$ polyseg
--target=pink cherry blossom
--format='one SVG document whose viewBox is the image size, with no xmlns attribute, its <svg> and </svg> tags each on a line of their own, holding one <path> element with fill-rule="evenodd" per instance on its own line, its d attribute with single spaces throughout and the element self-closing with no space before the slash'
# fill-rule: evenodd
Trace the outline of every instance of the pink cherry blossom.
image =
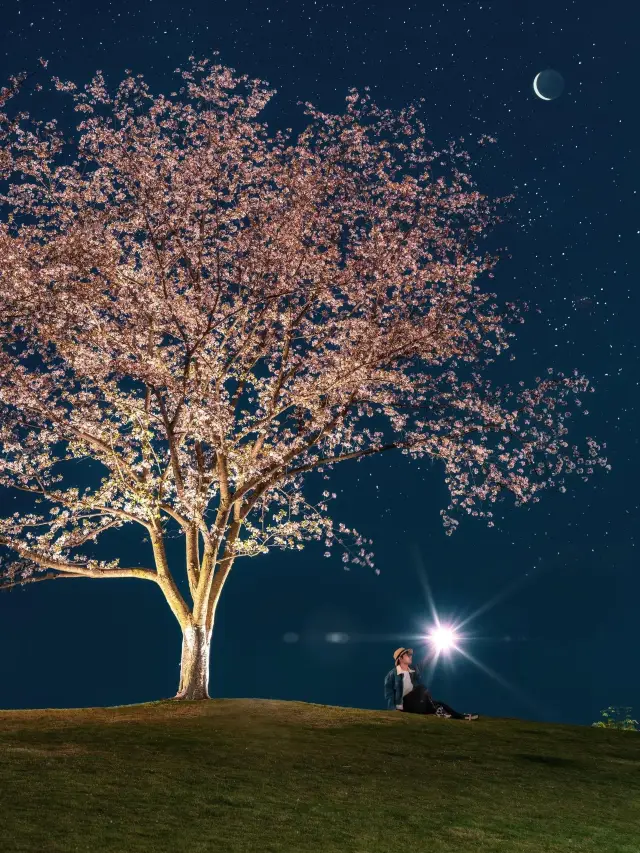
<svg viewBox="0 0 640 853">
<path fill-rule="evenodd" d="M 311 501 L 308 479 L 317 473 L 328 477 L 337 464 L 391 451 L 440 463 L 451 498 L 441 515 L 448 533 L 465 513 L 492 521 L 495 500 L 509 494 L 518 506 L 538 499 L 542 491 L 606 465 L 600 446 L 590 438 L 583 452 L 568 443 L 568 411 L 590 387 L 584 376 L 552 372 L 529 386 L 497 387 L 489 378 L 491 363 L 508 349 L 521 315 L 514 305 L 500 306 L 484 286 L 497 260 L 479 247 L 504 200 L 490 200 L 477 189 L 470 173 L 470 157 L 453 144 L 438 152 L 429 140 L 417 104 L 395 113 L 375 106 L 368 93 L 349 91 L 343 115 L 330 115 L 307 103 L 308 127 L 297 137 L 269 130 L 260 116 L 274 93 L 267 85 L 210 62 L 190 59 L 176 92 L 154 96 L 141 76 L 128 75 L 114 91 L 100 72 L 83 88 L 54 78 L 53 87 L 69 96 L 79 117 L 73 141 L 56 121 L 36 121 L 13 108 L 28 77 L 18 74 L 0 93 L 0 324 L 0 485 L 32 494 L 34 507 L 0 520 L 0 543 L 17 558 L 4 566 L 5 586 L 51 579 L 137 577 L 158 584 L 184 632 L 180 698 L 207 696 L 209 646 L 219 597 L 234 560 L 315 541 L 342 548 L 344 563 L 374 567 L 370 540 L 329 518 L 330 491 Z M 147 568 L 87 556 L 106 531 L 138 524 L 151 545 Z M 166 539 L 177 532 L 184 540 L 184 565 L 169 564 Z M 189 596 L 183 595 L 176 580 L 182 570 L 188 581 Z"/>
</svg>

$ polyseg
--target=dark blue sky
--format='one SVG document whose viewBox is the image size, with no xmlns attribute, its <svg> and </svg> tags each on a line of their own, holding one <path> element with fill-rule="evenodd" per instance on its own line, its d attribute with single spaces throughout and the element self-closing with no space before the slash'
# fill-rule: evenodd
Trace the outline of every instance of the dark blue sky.
<svg viewBox="0 0 640 853">
<path fill-rule="evenodd" d="M 377 101 L 395 108 L 421 96 L 434 140 L 497 135 L 498 145 L 485 149 L 476 173 L 484 192 L 495 195 L 516 191 L 510 219 L 493 237 L 506 251 L 493 284 L 502 298 L 529 300 L 542 311 L 530 314 L 514 348 L 519 379 L 531 380 L 548 366 L 585 371 L 598 388 L 578 429 L 607 443 L 612 472 L 574 483 L 568 494 L 549 494 L 533 509 L 502 508 L 493 531 L 469 518 L 452 538 L 444 535 L 438 511 L 447 501 L 439 466 L 409 464 L 402 456 L 374 459 L 335 471 L 332 488 L 339 496 L 333 515 L 374 539 L 379 576 L 360 568 L 345 572 L 339 558 L 324 560 L 320 546 L 238 563 L 225 587 L 215 625 L 210 686 L 214 696 L 258 696 L 374 708 L 383 706 L 382 684 L 394 647 L 409 642 L 430 620 L 419 568 L 426 573 L 442 618 L 468 616 L 499 595 L 504 596 L 469 624 L 467 649 L 501 678 L 497 680 L 461 658 L 435 678 L 433 693 L 457 707 L 492 715 L 588 723 L 608 704 L 631 705 L 640 713 L 640 681 L 637 676 L 639 576 L 635 537 L 638 523 L 638 295 L 636 261 L 640 237 L 638 207 L 639 172 L 631 141 L 637 137 L 637 64 L 631 53 L 640 22 L 636 5 L 540 0 L 534 5 L 511 2 L 284 2 L 78 2 L 34 3 L 5 0 L 0 45 L 1 80 L 48 57 L 50 73 L 82 83 L 99 67 L 114 81 L 128 68 L 145 74 L 156 89 L 170 87 L 171 72 L 193 54 L 201 58 L 218 49 L 221 62 L 268 81 L 279 91 L 268 113 L 270 125 L 301 129 L 304 117 L 295 102 L 311 100 L 326 110 L 339 110 L 349 86 L 370 86 Z M 173 695 L 178 683 L 180 631 L 159 591 L 139 581 L 78 581 L 37 585 L 0 595 L 0 708 L 133 703 Z M 534 75 L 549 66 L 562 73 L 567 85 L 560 99 L 543 103 L 531 91 Z M 140 546 L 133 534 L 120 536 L 121 555 L 127 563 Z M 12 510 L 13 497 L 0 493 L 1 512 Z M 332 631 L 348 635 L 347 643 L 326 642 Z"/>
</svg>

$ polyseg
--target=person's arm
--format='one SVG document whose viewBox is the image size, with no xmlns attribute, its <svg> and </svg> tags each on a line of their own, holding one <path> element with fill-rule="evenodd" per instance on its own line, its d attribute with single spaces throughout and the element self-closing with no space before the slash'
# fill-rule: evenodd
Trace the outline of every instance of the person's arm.
<svg viewBox="0 0 640 853">
<path fill-rule="evenodd" d="M 418 685 L 426 686 L 423 679 L 422 675 L 423 671 L 421 666 L 417 665 L 414 665 L 415 673 L 415 684 Z"/>
<path fill-rule="evenodd" d="M 424 691 L 429 699 L 433 701 L 431 694 L 422 676 L 422 669 L 417 666 L 415 668 L 416 672 L 416 676 L 415 681 L 416 685 L 419 685 L 424 688 Z"/>
</svg>

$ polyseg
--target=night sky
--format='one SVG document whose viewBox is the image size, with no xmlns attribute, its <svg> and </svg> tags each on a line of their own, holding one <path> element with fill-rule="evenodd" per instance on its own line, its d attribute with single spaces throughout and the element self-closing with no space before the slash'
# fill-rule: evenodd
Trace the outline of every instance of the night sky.
<svg viewBox="0 0 640 853">
<path fill-rule="evenodd" d="M 328 560 L 321 545 L 237 562 L 224 589 L 214 629 L 210 688 L 213 697 L 266 697 L 370 708 L 384 708 L 383 680 L 397 645 L 413 644 L 430 620 L 424 583 L 426 577 L 442 620 L 455 620 L 477 614 L 467 625 L 465 647 L 490 673 L 459 656 L 435 675 L 433 694 L 465 712 L 588 724 L 609 704 L 640 708 L 640 681 L 637 676 L 639 579 L 637 539 L 640 456 L 638 441 L 638 202 L 639 170 L 632 143 L 637 139 L 637 60 L 632 56 L 640 21 L 637 5 L 554 0 L 431 3 L 283 0 L 279 2 L 76 2 L 33 3 L 3 2 L 0 83 L 11 73 L 35 68 L 40 55 L 50 60 L 49 73 L 83 84 L 99 68 L 115 84 L 128 68 L 145 74 L 155 91 L 172 89 L 172 72 L 192 54 L 199 58 L 220 51 L 219 62 L 267 81 L 279 91 L 267 110 L 270 127 L 302 129 L 305 119 L 297 102 L 311 100 L 325 111 L 340 111 L 348 88 L 369 86 L 377 102 L 396 109 L 419 97 L 435 143 L 463 136 L 470 144 L 486 132 L 499 141 L 483 150 L 475 172 L 482 191 L 494 196 L 515 192 L 508 219 L 490 238 L 506 250 L 491 284 L 502 299 L 529 301 L 533 306 L 515 344 L 517 376 L 530 383 L 548 367 L 585 372 L 597 386 L 573 437 L 591 435 L 606 445 L 612 472 L 597 471 L 588 484 L 575 477 L 567 494 L 548 493 L 531 509 L 500 505 L 494 530 L 469 517 L 451 538 L 443 530 L 438 510 L 448 504 L 441 468 L 393 455 L 340 466 L 332 474 L 333 516 L 374 539 L 378 574 L 356 566 L 345 572 L 338 552 Z M 77 580 L 72 583 L 43 583 L 0 594 L 0 708 L 65 707 L 135 703 L 174 695 L 178 681 L 181 633 L 159 590 L 136 580 Z M 531 90 L 535 74 L 551 66 L 563 75 L 567 85 L 559 99 L 543 103 Z M 120 535 L 120 556 L 130 565 L 145 547 L 127 528 Z M 0 493 L 1 512 L 13 511 L 13 495 Z M 493 373 L 497 382 L 513 372 L 508 360 Z M 64 99 L 50 98 L 50 115 L 57 115 Z"/>
</svg>

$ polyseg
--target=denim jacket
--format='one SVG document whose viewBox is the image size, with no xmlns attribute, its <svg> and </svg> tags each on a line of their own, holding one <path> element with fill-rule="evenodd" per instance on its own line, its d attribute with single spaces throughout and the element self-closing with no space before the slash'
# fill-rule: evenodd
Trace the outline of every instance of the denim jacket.
<svg viewBox="0 0 640 853">
<path fill-rule="evenodd" d="M 403 703 L 403 691 L 404 679 L 403 675 L 397 673 L 397 668 L 395 667 L 385 676 L 384 687 L 385 697 L 388 709 L 392 710 Z M 424 685 L 421 679 L 420 670 L 409 667 L 409 673 L 413 687 Z"/>
</svg>

